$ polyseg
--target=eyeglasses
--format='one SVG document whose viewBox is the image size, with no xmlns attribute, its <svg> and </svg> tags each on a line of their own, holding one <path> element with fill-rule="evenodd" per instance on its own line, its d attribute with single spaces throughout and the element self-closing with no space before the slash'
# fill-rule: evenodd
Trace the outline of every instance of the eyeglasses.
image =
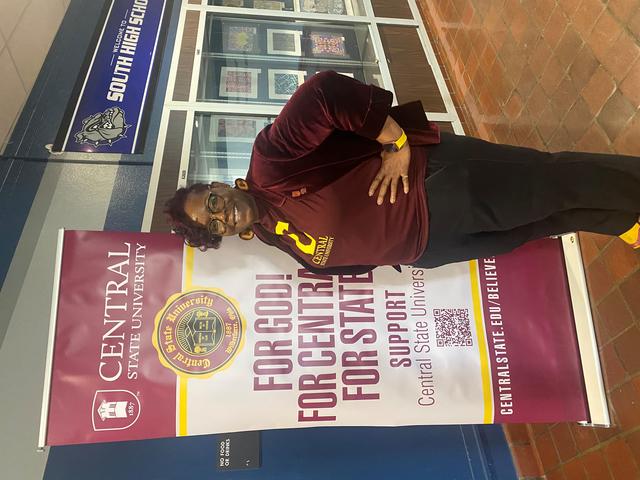
<svg viewBox="0 0 640 480">
<path fill-rule="evenodd" d="M 213 215 L 223 211 L 225 203 L 223 198 L 213 193 L 209 193 L 205 200 L 205 207 L 209 214 Z M 213 218 L 206 227 L 210 235 L 222 235 L 226 230 L 226 224 L 220 220 Z"/>
</svg>

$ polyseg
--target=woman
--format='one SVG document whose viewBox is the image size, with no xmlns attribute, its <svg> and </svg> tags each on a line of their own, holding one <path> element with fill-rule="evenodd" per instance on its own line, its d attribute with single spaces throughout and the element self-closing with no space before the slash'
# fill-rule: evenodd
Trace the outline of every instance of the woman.
<svg viewBox="0 0 640 480">
<path fill-rule="evenodd" d="M 364 272 L 381 265 L 409 264 L 428 268 L 450 263 L 505 253 L 532 239 L 581 230 L 620 236 L 634 248 L 640 248 L 640 158 L 633 157 L 566 152 L 551 154 L 525 148 L 492 144 L 478 139 L 439 132 L 435 124 L 427 121 L 419 101 L 392 108 L 392 93 L 333 72 L 321 72 L 304 83 L 289 100 L 278 117 L 257 136 L 246 180 L 236 180 L 235 188 L 220 183 L 198 184 L 178 191 L 165 208 L 174 231 L 184 236 L 187 244 L 203 249 L 219 247 L 222 236 L 237 235 L 249 241 L 253 236 L 288 253 L 307 268 L 328 273 Z"/>
</svg>

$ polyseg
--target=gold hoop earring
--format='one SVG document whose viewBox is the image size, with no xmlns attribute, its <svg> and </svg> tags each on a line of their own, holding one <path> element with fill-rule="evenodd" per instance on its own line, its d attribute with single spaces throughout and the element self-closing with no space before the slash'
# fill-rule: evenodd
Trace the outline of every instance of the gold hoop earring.
<svg viewBox="0 0 640 480">
<path fill-rule="evenodd" d="M 248 184 L 245 179 L 243 179 L 239 178 L 235 180 L 235 187 L 243 191 L 247 191 L 249 188 Z"/>
<path fill-rule="evenodd" d="M 247 230 L 240 232 L 239 235 L 240 238 L 246 241 L 252 240 L 254 238 L 255 234 L 252 229 L 247 229 Z"/>
</svg>

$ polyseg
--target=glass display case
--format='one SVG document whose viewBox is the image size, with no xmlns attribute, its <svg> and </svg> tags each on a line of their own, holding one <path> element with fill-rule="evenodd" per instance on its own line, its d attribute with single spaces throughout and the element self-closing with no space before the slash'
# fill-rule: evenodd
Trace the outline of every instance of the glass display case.
<svg viewBox="0 0 640 480">
<path fill-rule="evenodd" d="M 210 12 L 205 28 L 198 93 L 198 101 L 207 101 L 262 104 L 284 104 L 301 83 L 317 72 L 330 69 L 368 83 L 382 84 L 376 56 L 368 27 L 360 24 L 333 25 L 319 21 L 270 20 L 220 17 Z"/>
<path fill-rule="evenodd" d="M 323 21 L 295 20 L 275 18 L 268 19 L 225 16 L 210 11 L 206 16 L 197 97 L 197 102 L 219 102 L 246 105 L 246 114 L 195 113 L 187 183 L 218 181 L 230 183 L 246 174 L 254 138 L 262 128 L 273 121 L 272 117 L 251 114 L 251 105 L 283 105 L 303 82 L 316 73 L 330 69 L 365 82 L 381 85 L 382 81 L 368 25 L 358 24 L 333 24 Z M 217 5 L 233 6 L 264 5 L 270 3 L 245 0 L 215 0 Z M 316 5 L 335 5 L 330 2 L 312 2 L 300 0 L 287 0 L 280 3 L 288 7 Z"/>
<path fill-rule="evenodd" d="M 333 70 L 364 82 L 393 90 L 397 103 L 421 100 L 430 119 L 439 122 L 442 128 L 462 133 L 463 129 L 427 35 L 420 23 L 419 11 L 404 0 L 372 0 L 365 5 L 364 0 L 180 0 L 181 13 L 174 51 L 177 55 L 168 78 L 174 79 L 165 99 L 160 138 L 164 138 L 154 208 L 145 213 L 144 225 L 168 229 L 163 211 L 165 201 L 173 195 L 176 182 L 180 186 L 197 182 L 221 181 L 232 184 L 234 179 L 246 175 L 255 138 L 259 131 L 274 120 L 286 102 L 301 84 L 320 71 Z"/>
<path fill-rule="evenodd" d="M 187 185 L 195 183 L 205 183 L 216 181 L 232 184 L 236 178 L 244 178 L 248 169 L 251 152 L 254 140 L 260 130 L 273 121 L 273 117 L 244 115 L 237 115 L 206 113 L 196 113 L 194 118 L 189 167 L 187 175 Z"/>
</svg>

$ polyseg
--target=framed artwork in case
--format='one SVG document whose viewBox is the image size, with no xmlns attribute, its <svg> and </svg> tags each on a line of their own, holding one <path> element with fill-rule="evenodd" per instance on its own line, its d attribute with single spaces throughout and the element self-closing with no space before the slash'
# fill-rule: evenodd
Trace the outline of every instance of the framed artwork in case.
<svg viewBox="0 0 640 480">
<path fill-rule="evenodd" d="M 265 126 L 269 124 L 269 120 L 264 117 L 216 117 L 211 118 L 209 137 L 210 142 L 228 142 L 253 143 L 257 135 Z"/>
<path fill-rule="evenodd" d="M 298 30 L 272 29 L 267 28 L 267 53 L 273 55 L 302 56 L 302 44 L 301 39 L 302 35 L 302 31 Z"/>
<path fill-rule="evenodd" d="M 285 3 L 281 1 L 275 0 L 254 0 L 253 6 L 255 9 L 278 10 L 285 10 Z"/>
<path fill-rule="evenodd" d="M 260 53 L 260 48 L 258 32 L 258 28 L 254 26 L 240 24 L 222 23 L 222 44 L 224 52 L 237 53 Z"/>
<path fill-rule="evenodd" d="M 307 26 L 304 27 L 303 42 L 303 49 L 307 57 L 311 57 L 335 60 L 349 59 L 358 61 L 362 60 L 355 27 L 335 28 L 330 27 L 324 28 L 319 28 Z"/>
<path fill-rule="evenodd" d="M 320 57 L 345 58 L 349 58 L 345 36 L 339 32 L 316 32 L 318 31 L 309 33 L 310 49 L 311 56 Z"/>
<path fill-rule="evenodd" d="M 268 74 L 269 97 L 273 99 L 287 100 L 304 81 L 307 72 L 299 70 L 273 69 L 269 69 Z"/>
<path fill-rule="evenodd" d="M 295 0 L 299 2 L 299 8 L 301 12 L 317 13 L 334 14 L 343 15 L 341 14 L 353 15 L 353 10 L 351 4 L 351 0 Z"/>
<path fill-rule="evenodd" d="M 258 77 L 262 69 L 222 66 L 220 73 L 219 97 L 226 97 L 249 98 L 254 99 L 258 97 Z"/>
</svg>

